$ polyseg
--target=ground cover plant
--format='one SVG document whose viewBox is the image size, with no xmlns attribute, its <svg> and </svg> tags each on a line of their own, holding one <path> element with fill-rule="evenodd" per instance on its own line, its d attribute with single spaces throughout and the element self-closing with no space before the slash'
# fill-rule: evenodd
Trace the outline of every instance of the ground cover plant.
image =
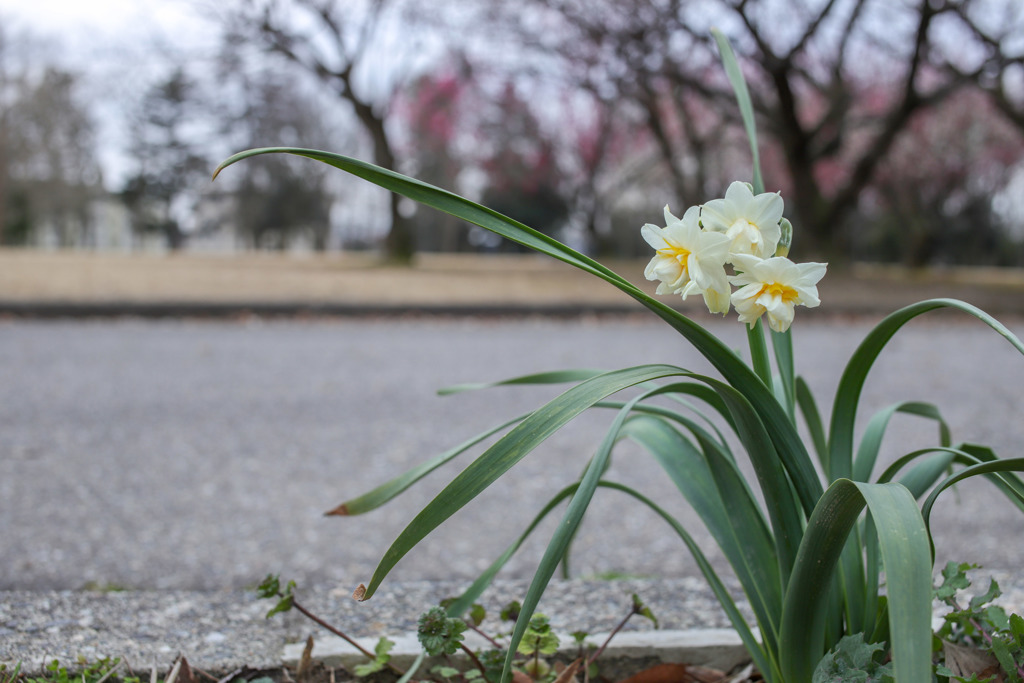
<svg viewBox="0 0 1024 683">
<path fill-rule="evenodd" d="M 518 683 L 567 683 L 579 673 L 585 682 L 596 679 L 600 671 L 599 659 L 611 641 L 635 615 L 649 619 L 657 629 L 658 621 L 651 609 L 634 593 L 628 610 L 598 647 L 587 641 L 589 633 L 580 630 L 570 634 L 575 656 L 569 661 L 553 660 L 552 656 L 564 649 L 547 616 L 536 612 L 532 615 L 523 635 L 513 648 L 508 640 L 512 634 L 499 629 L 489 634 L 481 627 L 488 614 L 482 605 L 474 603 L 460 616 L 452 616 L 449 609 L 456 599 L 448 599 L 422 613 L 418 620 L 417 636 L 423 650 L 411 666 L 401 669 L 392 662 L 391 650 L 396 644 L 385 636 L 378 639 L 372 651 L 335 625 L 327 622 L 296 601 L 295 582 L 282 583 L 277 575 L 268 575 L 257 589 L 259 597 L 276 601 L 266 618 L 294 610 L 348 643 L 366 658 L 366 663 L 355 666 L 353 673 L 359 679 L 383 672 L 398 678 L 401 683 L 416 680 L 498 683 L 502 678 L 506 660 L 514 662 L 512 671 Z M 500 609 L 500 622 L 518 622 L 523 606 L 516 600 Z M 465 641 L 465 634 L 470 630 L 481 636 L 487 645 L 474 651 Z M 299 667 L 300 672 L 311 665 L 313 642 L 312 636 L 308 639 Z M 714 678 L 723 678 L 725 673 L 699 667 L 681 667 L 711 672 Z M 454 655 L 460 655 L 466 662 L 456 661 Z M 427 658 L 434 658 L 428 667 Z"/>
<path fill-rule="evenodd" d="M 577 481 L 571 482 L 540 510 L 531 526 L 446 612 L 460 618 L 541 520 L 566 505 L 524 599 L 502 670 L 505 681 L 512 675 L 513 654 L 526 634 L 542 593 L 564 557 L 597 488 L 618 491 L 659 514 L 692 555 L 766 682 L 809 683 L 822 660 L 864 644 L 873 663 L 876 651 L 892 663 L 878 675 L 901 681 L 931 681 L 934 672 L 931 621 L 933 551 L 929 517 L 939 495 L 966 477 L 986 476 L 1012 505 L 1024 509 L 1024 483 L 1012 472 L 1024 470 L 1024 458 L 1001 459 L 982 445 L 954 444 L 937 405 L 903 401 L 874 414 L 857 440 L 855 422 L 862 387 L 875 359 L 900 328 L 920 315 L 938 309 L 954 309 L 976 318 L 1024 354 L 1024 344 L 997 320 L 967 302 L 938 298 L 907 306 L 885 317 L 863 340 L 840 375 L 827 428 L 807 385 L 798 375 L 791 338 L 796 306 L 818 306 L 817 283 L 826 273 L 826 264 L 792 262 L 787 255 L 800 230 L 783 218 L 783 198 L 766 192 L 759 168 L 757 139 L 749 96 L 728 42 L 716 33 L 725 69 L 733 84 L 750 139 L 753 162 L 752 183 L 735 182 L 724 195 L 676 215 L 666 208 L 665 226 L 645 225 L 642 234 L 656 252 L 644 275 L 659 282 L 658 295 L 702 296 L 710 311 L 727 315 L 734 309 L 748 333 L 749 351 L 746 359 L 694 321 L 596 261 L 539 232 L 466 199 L 408 177 L 339 154 L 295 148 L 259 148 L 232 156 L 217 170 L 259 154 L 288 153 L 320 161 L 479 226 L 594 275 L 634 298 L 674 329 L 712 364 L 720 376 L 708 376 L 669 364 L 652 364 L 608 372 L 571 370 L 542 373 L 484 385 L 454 387 L 451 391 L 477 390 L 498 384 L 571 383 L 571 387 L 547 404 L 432 459 L 332 511 L 340 515 L 359 515 L 382 505 L 431 472 L 492 435 L 504 432 L 411 521 L 383 556 L 370 581 L 356 590 L 357 599 L 369 599 L 400 558 L 563 425 L 590 408 L 611 410 L 614 415 L 603 440 Z M 644 447 L 698 514 L 733 569 L 755 616 L 750 624 L 688 531 L 653 499 L 605 477 L 615 444 L 626 438 Z M 937 422 L 940 443 L 913 449 L 879 472 L 879 446 L 892 417 L 901 412 Z M 748 481 L 737 465 L 740 454 L 750 461 L 756 476 Z M 806 444 L 796 428 L 802 418 L 811 438 Z M 735 453 L 722 429 L 741 445 Z"/>
</svg>

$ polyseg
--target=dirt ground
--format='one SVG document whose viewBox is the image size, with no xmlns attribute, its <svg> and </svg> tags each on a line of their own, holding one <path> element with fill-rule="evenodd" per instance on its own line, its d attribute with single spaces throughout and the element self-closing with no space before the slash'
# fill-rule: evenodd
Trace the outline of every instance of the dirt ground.
<svg viewBox="0 0 1024 683">
<path fill-rule="evenodd" d="M 0 305 L 63 304 L 169 303 L 184 304 L 328 304 L 390 307 L 403 306 L 495 306 L 537 307 L 578 306 L 628 310 L 640 307 L 613 287 L 567 265 L 537 255 L 495 256 L 423 254 L 409 268 L 384 264 L 370 254 L 285 255 L 260 253 L 232 255 L 65 252 L 0 249 Z M 1024 314 L 1024 270 L 959 268 L 913 272 L 895 267 L 859 265 L 845 269 L 831 269 L 819 286 L 823 313 L 884 313 L 914 301 L 937 297 L 954 297 L 973 303 L 994 314 Z M 643 278 L 644 261 L 620 261 L 605 264 L 651 293 L 655 287 Z M 698 299 L 681 303 L 681 307 L 699 309 L 703 303 Z"/>
</svg>

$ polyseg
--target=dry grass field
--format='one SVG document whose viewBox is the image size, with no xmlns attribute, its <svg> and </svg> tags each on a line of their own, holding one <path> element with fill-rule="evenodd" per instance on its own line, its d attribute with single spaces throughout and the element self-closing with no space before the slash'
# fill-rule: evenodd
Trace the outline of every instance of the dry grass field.
<svg viewBox="0 0 1024 683">
<path fill-rule="evenodd" d="M 560 307 L 576 305 L 592 308 L 628 309 L 637 305 L 618 290 L 564 264 L 535 255 L 493 256 L 423 254 L 409 267 L 382 264 L 373 254 L 296 255 L 255 253 L 233 255 L 171 254 L 137 254 L 11 250 L 0 250 L 0 304 L 162 304 L 275 304 L 401 307 L 432 306 L 467 307 Z M 832 269 L 820 285 L 823 313 L 883 313 L 920 299 L 949 296 L 967 300 L 995 314 L 1024 314 L 1024 271 L 1004 269 L 949 269 L 914 272 L 895 267 L 857 265 L 850 269 Z M 610 267 L 652 293 L 655 286 L 643 279 L 643 261 L 608 262 Z M 700 309 L 700 300 L 685 301 L 684 307 Z"/>
</svg>

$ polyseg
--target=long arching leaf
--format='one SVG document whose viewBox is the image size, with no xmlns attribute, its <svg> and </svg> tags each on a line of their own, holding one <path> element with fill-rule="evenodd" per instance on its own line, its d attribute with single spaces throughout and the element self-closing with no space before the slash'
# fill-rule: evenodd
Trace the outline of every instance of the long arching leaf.
<svg viewBox="0 0 1024 683">
<path fill-rule="evenodd" d="M 781 667 L 786 683 L 810 683 L 816 665 L 825 652 L 824 637 L 833 571 L 861 512 L 866 505 L 874 523 L 887 582 L 892 654 L 896 681 L 931 681 L 931 554 L 927 530 L 913 497 L 904 487 L 897 483 L 873 484 L 840 479 L 830 486 L 811 516 L 786 593 L 780 647 Z"/>
<path fill-rule="evenodd" d="M 326 515 L 353 516 L 366 513 L 383 505 L 435 470 L 472 447 L 501 431 L 525 419 L 531 413 L 528 413 L 507 421 L 468 440 L 459 445 L 420 464 L 368 492 L 341 504 L 326 513 Z"/>
<path fill-rule="evenodd" d="M 552 434 L 595 403 L 614 393 L 641 383 L 669 376 L 689 374 L 680 368 L 664 365 L 649 365 L 606 373 L 576 385 L 534 412 L 493 445 L 458 475 L 419 513 L 385 552 L 368 584 L 357 589 L 356 596 L 360 599 L 368 599 L 399 560 L 440 524 L 468 503 Z"/>
<path fill-rule="evenodd" d="M 604 373 L 606 370 L 584 369 L 569 369 L 535 373 L 497 381 L 478 383 L 469 383 L 445 387 L 437 392 L 441 395 L 448 395 L 503 386 L 526 385 L 537 385 L 558 384 L 583 381 Z"/>
<path fill-rule="evenodd" d="M 955 299 L 932 299 L 907 306 L 887 316 L 866 336 L 849 361 L 839 383 L 833 407 L 829 445 L 830 451 L 827 476 L 832 479 L 853 477 L 853 458 L 854 424 L 860 395 L 869 370 L 886 344 L 901 327 L 914 318 L 928 311 L 944 308 L 951 308 L 963 311 L 979 319 L 1005 338 L 1024 355 L 1024 344 L 1012 332 L 990 315 L 970 304 Z"/>
<path fill-rule="evenodd" d="M 1024 458 L 1009 458 L 976 464 L 959 471 L 948 477 L 932 490 L 922 506 L 922 514 L 927 525 L 930 519 L 930 513 L 938 496 L 948 488 L 958 482 L 968 478 L 980 475 L 995 475 L 1008 484 L 1007 489 L 1008 495 L 1017 498 L 1019 504 L 1024 501 L 1024 492 L 1015 489 L 1007 480 L 1000 477 L 1000 473 L 1009 472 L 1024 472 Z"/>
<path fill-rule="evenodd" d="M 552 511 L 565 500 L 576 492 L 580 483 L 576 482 L 562 489 L 541 509 L 524 531 L 485 571 L 480 574 L 470 587 L 459 596 L 448 608 L 448 615 L 454 617 L 459 617 L 471 607 L 483 593 L 497 574 L 514 555 L 529 536 L 543 520 Z"/>
<path fill-rule="evenodd" d="M 783 683 L 777 664 L 772 657 L 773 652 L 767 650 L 757 641 L 729 593 L 699 547 L 680 522 L 655 503 L 638 492 L 626 486 L 612 482 L 602 482 L 602 486 L 616 489 L 628 494 L 647 506 L 666 521 L 676 532 L 686 545 L 713 592 L 743 643 L 753 662 L 768 683 Z"/>
<path fill-rule="evenodd" d="M 779 618 L 782 605 L 782 588 L 776 552 L 769 529 L 751 493 L 730 458 L 718 452 L 714 442 L 701 438 L 704 454 L 663 419 L 650 416 L 639 416 L 629 420 L 622 433 L 643 446 L 659 463 L 700 518 L 729 562 L 746 593 L 763 632 L 769 650 L 773 650 L 778 637 Z M 691 428 L 700 429 L 691 423 Z"/>
<path fill-rule="evenodd" d="M 861 439 L 853 466 L 853 479 L 857 481 L 868 481 L 876 463 L 884 435 L 893 416 L 899 413 L 927 418 L 938 422 L 940 434 L 940 446 L 950 446 L 950 429 L 935 404 L 909 401 L 892 405 L 876 413 L 871 419 Z"/>
<path fill-rule="evenodd" d="M 657 388 L 630 400 L 617 415 L 596 452 L 587 465 L 576 491 L 570 500 L 566 510 L 547 547 L 522 601 L 521 608 L 510 638 L 501 680 L 505 683 L 511 680 L 512 666 L 519 644 L 524 636 L 532 616 L 558 565 L 563 559 L 606 469 L 613 448 L 619 439 L 622 426 L 630 416 L 633 406 L 648 396 L 657 394 L 663 389 Z M 599 377 L 591 381 L 603 379 Z"/>
<path fill-rule="evenodd" d="M 274 153 L 287 153 L 320 161 L 423 204 L 455 216 L 592 274 L 613 285 L 645 306 L 681 334 L 722 374 L 726 381 L 742 393 L 766 423 L 773 426 L 770 435 L 805 512 L 809 513 L 822 493 L 822 487 L 804 445 L 784 408 L 765 384 L 732 350 L 714 335 L 678 311 L 651 296 L 604 266 L 557 241 L 501 214 L 447 191 L 372 164 L 334 153 L 300 148 L 262 148 L 240 152 L 221 163 L 214 176 L 233 163 L 258 155 Z"/>
</svg>

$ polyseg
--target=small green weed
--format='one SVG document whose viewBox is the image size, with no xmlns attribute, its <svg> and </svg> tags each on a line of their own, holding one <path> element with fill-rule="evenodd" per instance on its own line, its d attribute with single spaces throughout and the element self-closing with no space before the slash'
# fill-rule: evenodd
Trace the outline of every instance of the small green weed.
<svg viewBox="0 0 1024 683">
<path fill-rule="evenodd" d="M 480 629 L 487 616 L 485 608 L 478 604 L 471 605 L 462 617 L 452 616 L 448 610 L 455 600 L 445 600 L 426 611 L 419 617 L 417 633 L 424 655 L 442 659 L 441 663 L 431 667 L 427 676 L 419 679 L 450 683 L 497 683 L 501 680 L 503 665 L 507 656 L 511 632 L 490 635 Z M 636 615 L 650 619 L 657 629 L 658 622 L 651 610 L 634 594 L 629 612 L 616 626 L 602 645 L 595 649 L 585 643 L 588 633 L 580 631 L 571 634 L 579 649 L 577 660 L 567 667 L 548 661 L 559 649 L 559 638 L 554 632 L 547 617 L 541 614 L 534 614 L 524 635 L 516 647 L 516 670 L 538 683 L 550 683 L 572 679 L 576 671 L 582 670 L 587 680 L 597 675 L 597 660 L 613 637 Z M 408 672 L 395 667 L 391 661 L 392 641 L 381 637 L 373 653 L 359 645 L 354 639 L 310 612 L 295 599 L 295 582 L 290 581 L 282 586 L 278 575 L 268 575 L 256 590 L 261 598 L 278 600 L 267 614 L 267 618 L 294 609 L 357 648 L 367 659 L 367 663 L 357 666 L 354 672 L 357 677 L 365 677 L 387 669 L 406 680 L 411 679 L 422 659 Z M 501 621 L 516 622 L 522 607 L 514 600 L 499 611 Z M 465 644 L 466 631 L 472 631 L 484 638 L 490 647 L 475 651 Z M 453 656 L 460 653 L 468 659 L 470 667 L 460 666 Z"/>
</svg>

